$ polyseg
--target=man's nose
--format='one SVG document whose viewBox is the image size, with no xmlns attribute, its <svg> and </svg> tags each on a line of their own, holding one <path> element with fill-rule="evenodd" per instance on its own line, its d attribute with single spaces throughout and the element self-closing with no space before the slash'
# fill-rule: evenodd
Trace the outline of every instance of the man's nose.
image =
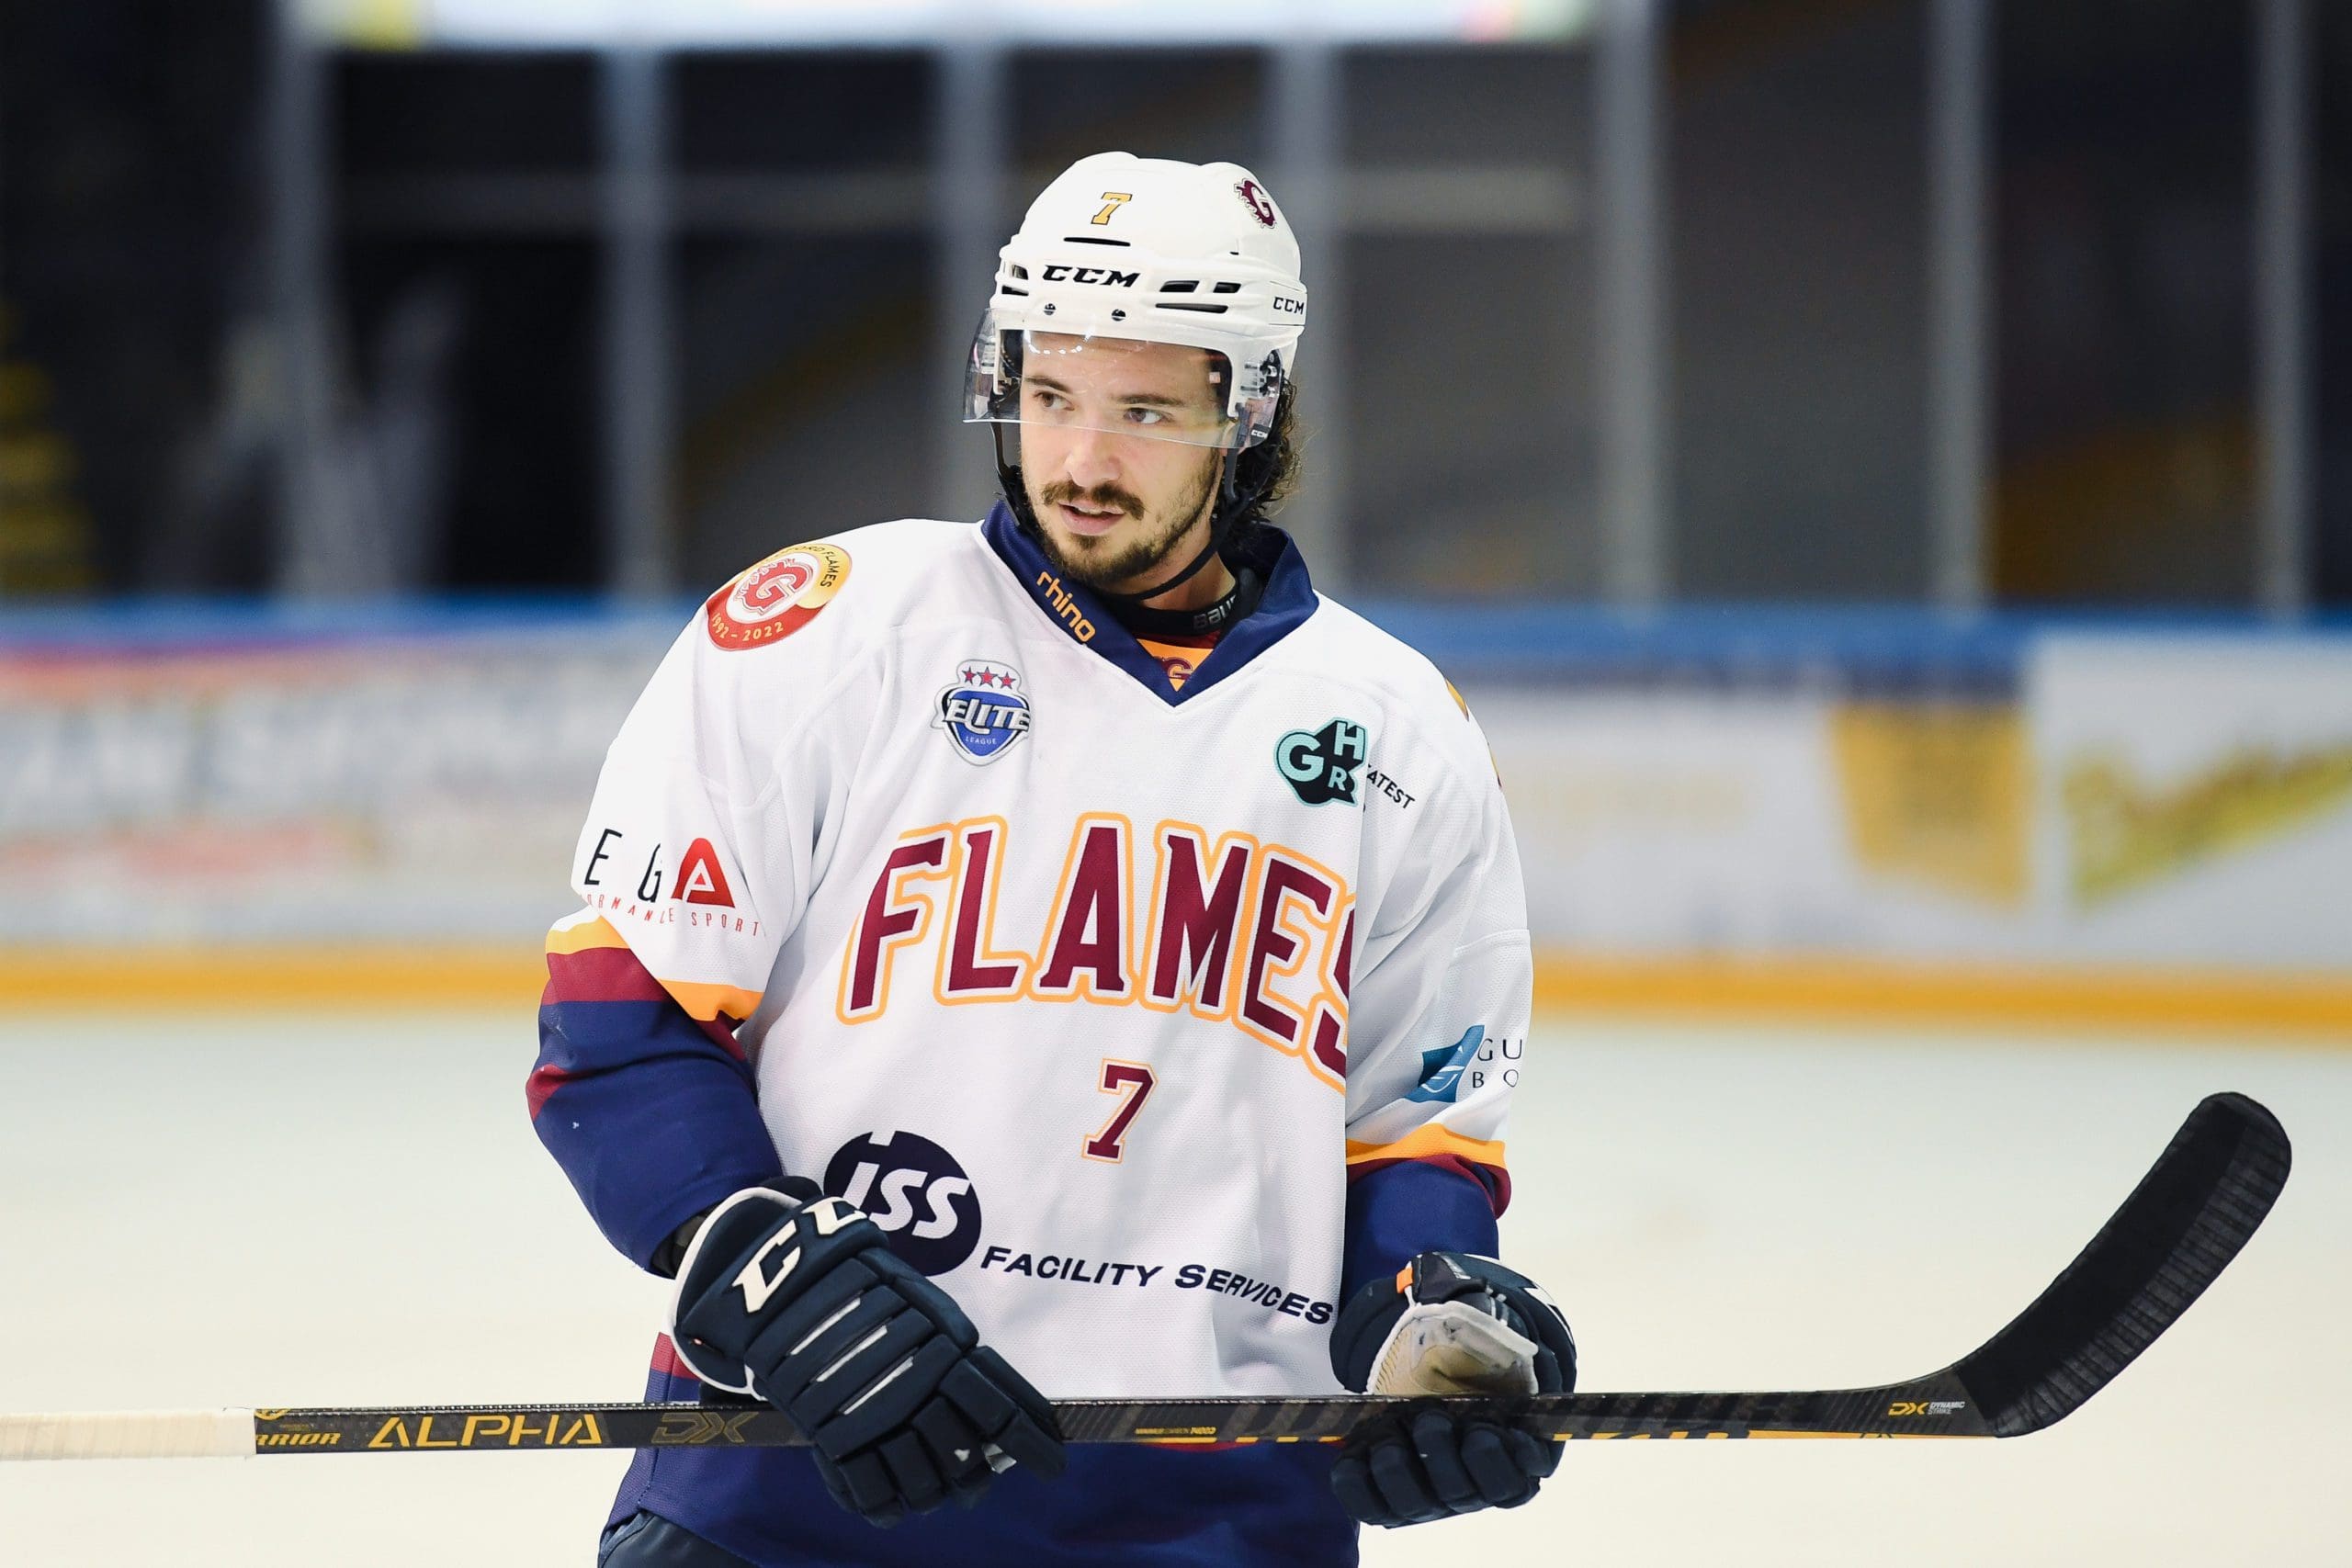
<svg viewBox="0 0 2352 1568">
<path fill-rule="evenodd" d="M 1081 429 L 1073 433 L 1073 439 L 1065 459 L 1065 471 L 1071 483 L 1084 491 L 1114 481 L 1121 472 L 1116 449 L 1117 437 L 1108 433 Z"/>
</svg>

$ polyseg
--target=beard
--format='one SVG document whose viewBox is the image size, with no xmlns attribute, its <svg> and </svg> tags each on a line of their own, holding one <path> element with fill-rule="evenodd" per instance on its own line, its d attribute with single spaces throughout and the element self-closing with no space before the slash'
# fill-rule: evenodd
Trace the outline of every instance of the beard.
<svg viewBox="0 0 2352 1568">
<path fill-rule="evenodd" d="M 1153 517 L 1140 498 L 1113 484 L 1082 490 L 1066 480 L 1056 480 L 1028 493 L 1043 552 L 1060 576 L 1099 589 L 1114 589 L 1155 574 L 1177 551 L 1193 525 L 1205 513 L 1221 464 L 1211 462 L 1163 515 Z M 1047 508 L 1067 502 L 1096 510 L 1115 510 L 1144 524 L 1128 537 L 1119 538 L 1124 526 L 1100 537 L 1061 536 L 1045 520 Z"/>
</svg>

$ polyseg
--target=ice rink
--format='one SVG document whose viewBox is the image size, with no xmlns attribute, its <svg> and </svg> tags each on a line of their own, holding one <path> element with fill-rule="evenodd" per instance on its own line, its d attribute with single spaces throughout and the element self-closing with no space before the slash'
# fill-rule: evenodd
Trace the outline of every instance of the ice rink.
<svg viewBox="0 0 2352 1568">
<path fill-rule="evenodd" d="M 1585 1023 L 1555 1015 L 1532 1045 L 1509 1138 L 1517 1197 L 1504 1227 L 1506 1255 L 1550 1287 L 1577 1327 L 1588 1390 L 1872 1385 L 1931 1371 L 1981 1342 L 2038 1292 L 2117 1205 L 2201 1094 L 2235 1088 L 2267 1102 L 2296 1141 L 2296 1171 L 2269 1224 L 2201 1303 L 2111 1388 L 2054 1431 L 2008 1443 L 1576 1444 L 1541 1499 L 1522 1511 L 1364 1540 L 1366 1562 L 1862 1564 L 2352 1562 L 2352 1508 L 2335 1489 L 2352 1450 L 2345 1290 L 2352 1247 L 2352 1051 L 2275 1043 L 1885 1034 L 1822 1029 Z M 7 1351 L 0 1409 L 634 1399 L 662 1290 L 608 1251 L 526 1127 L 520 1085 L 534 1048 L 528 1010 L 513 1015 L 17 1015 L 0 1021 L 0 1341 Z M 526 1453 L 0 1467 L 0 1562 L 45 1567 L 586 1565 L 621 1456 Z"/>
</svg>

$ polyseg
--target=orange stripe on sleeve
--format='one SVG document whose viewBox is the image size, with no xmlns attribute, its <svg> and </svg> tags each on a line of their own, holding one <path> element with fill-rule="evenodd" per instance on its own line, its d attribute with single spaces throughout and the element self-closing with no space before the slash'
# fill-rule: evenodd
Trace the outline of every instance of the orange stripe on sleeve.
<svg viewBox="0 0 2352 1568">
<path fill-rule="evenodd" d="M 737 1021 L 749 1018 L 761 1003 L 763 993 L 718 984 L 661 979 L 660 983 L 692 1018 L 706 1023 L 715 1021 L 721 1014 Z"/>
<path fill-rule="evenodd" d="M 759 1005 L 764 993 L 722 984 L 670 979 L 656 976 L 657 982 L 695 1021 L 711 1024 L 722 1016 L 736 1022 L 750 1017 Z M 575 916 L 549 930 L 546 951 L 550 957 L 616 949 L 628 950 L 628 944 L 617 930 L 604 917 L 583 919 Z"/>
<path fill-rule="evenodd" d="M 575 916 L 558 923 L 548 934 L 545 952 L 551 955 L 563 955 L 597 949 L 626 948 L 626 940 L 603 916 L 583 920 Z"/>
<path fill-rule="evenodd" d="M 1348 1140 L 1346 1163 L 1351 1166 L 1369 1162 L 1424 1159 L 1453 1156 L 1483 1165 L 1499 1168 L 1505 1165 L 1505 1145 L 1500 1141 L 1483 1141 L 1464 1136 L 1436 1122 L 1421 1126 L 1402 1139 L 1384 1145 Z"/>
</svg>

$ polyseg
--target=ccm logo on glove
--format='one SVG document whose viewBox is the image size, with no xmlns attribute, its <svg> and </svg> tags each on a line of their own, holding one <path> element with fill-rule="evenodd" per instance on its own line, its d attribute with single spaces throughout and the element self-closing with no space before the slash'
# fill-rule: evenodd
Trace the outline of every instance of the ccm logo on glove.
<svg viewBox="0 0 2352 1568">
<path fill-rule="evenodd" d="M 710 1212 L 681 1259 L 669 1326 L 678 1355 L 699 1378 L 718 1390 L 751 1393 L 786 1412 L 810 1441 L 820 1473 L 837 1502 L 882 1527 L 953 1499 L 968 1507 L 1000 1473 L 1020 1463 L 1048 1478 L 1065 1468 L 1063 1442 L 1049 1403 L 995 1351 L 980 1345 L 972 1324 L 945 1292 L 889 1251 L 880 1228 L 845 1200 L 824 1197 L 811 1182 L 786 1178 L 783 1190 L 757 1188 L 737 1192 Z"/>
<path fill-rule="evenodd" d="M 746 1313 L 759 1313 L 797 1264 L 801 1254 L 796 1246 L 797 1229 L 788 1227 L 778 1230 L 752 1258 L 733 1282 L 743 1293 Z M 804 1210 L 818 1236 L 832 1235 L 860 1214 L 842 1200 L 828 1198 L 810 1204 Z M 775 1253 L 792 1247 L 772 1277 L 763 1272 L 766 1260 Z"/>
</svg>

